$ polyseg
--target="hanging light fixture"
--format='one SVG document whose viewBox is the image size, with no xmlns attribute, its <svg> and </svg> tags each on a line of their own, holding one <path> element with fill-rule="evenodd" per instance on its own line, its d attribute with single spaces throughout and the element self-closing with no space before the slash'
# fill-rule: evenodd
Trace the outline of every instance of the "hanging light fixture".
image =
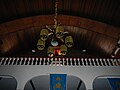
<svg viewBox="0 0 120 90">
<path fill-rule="evenodd" d="M 44 50 L 45 46 L 45 43 L 50 43 L 46 41 L 48 40 L 46 39 L 51 38 L 50 40 L 52 41 L 50 41 L 51 45 L 49 47 L 48 45 L 47 54 L 50 58 L 51 57 L 55 56 L 54 54 L 56 46 L 57 47 L 59 47 L 59 51 L 60 50 L 58 55 L 65 56 L 67 53 L 67 47 L 69 48 L 73 46 L 73 40 L 72 36 L 70 36 L 68 32 L 65 32 L 64 28 L 59 24 L 58 23 L 58 17 L 57 19 L 58 15 L 57 11 L 58 9 L 58 0 L 56 0 L 55 3 L 55 9 L 54 24 L 54 29 L 52 29 L 48 26 L 46 24 L 46 28 L 42 29 L 40 32 L 40 37 L 37 44 L 37 49 L 40 50 Z"/>
</svg>

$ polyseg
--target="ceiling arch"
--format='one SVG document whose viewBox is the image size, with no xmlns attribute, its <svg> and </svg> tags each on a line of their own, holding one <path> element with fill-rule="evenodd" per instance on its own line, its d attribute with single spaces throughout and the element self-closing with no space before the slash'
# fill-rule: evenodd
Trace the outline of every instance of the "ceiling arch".
<svg viewBox="0 0 120 90">
<path fill-rule="evenodd" d="M 59 15 L 58 20 L 64 27 L 66 31 L 70 32 L 74 39 L 74 45 L 76 52 L 76 53 L 80 51 L 80 52 L 84 49 L 86 49 L 88 53 L 94 56 L 110 56 L 116 46 L 116 45 L 118 38 L 119 32 L 120 34 L 119 28 L 111 26 L 107 24 L 92 20 L 84 18 L 72 16 L 63 15 Z M 54 21 L 53 22 L 54 16 L 54 15 L 42 15 L 38 16 L 35 16 L 24 18 L 19 19 L 4 23 L 0 25 L 0 39 L 1 39 L 3 43 L 2 48 L 2 53 L 6 53 L 10 54 L 18 52 L 22 52 L 22 50 L 27 49 L 32 49 L 36 48 L 36 44 L 39 37 L 39 33 L 41 29 L 45 27 L 45 25 L 50 25 L 48 26 L 53 27 Z M 114 29 L 114 34 L 113 32 Z"/>
</svg>

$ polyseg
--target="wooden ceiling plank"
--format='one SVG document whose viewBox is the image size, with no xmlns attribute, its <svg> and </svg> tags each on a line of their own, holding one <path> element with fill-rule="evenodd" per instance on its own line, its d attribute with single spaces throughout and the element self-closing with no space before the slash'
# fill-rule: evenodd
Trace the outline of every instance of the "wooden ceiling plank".
<svg viewBox="0 0 120 90">
<path fill-rule="evenodd" d="M 16 10 L 17 14 L 17 15 L 19 18 L 27 16 L 26 15 L 26 11 L 24 3 L 24 0 L 21 0 L 17 1 L 19 0 L 14 0 Z M 19 2 L 19 3 L 18 4 L 18 2 Z"/>
<path fill-rule="evenodd" d="M 25 29 L 33 27 L 39 27 L 47 25 L 54 25 L 54 15 L 48 15 L 44 16 L 44 15 L 42 16 L 37 16 L 25 18 L 20 19 L 5 23 L 0 25 L 1 28 L 0 33 L 1 31 L 0 35 L 11 32 L 15 32 L 16 31 Z M 107 24 L 106 24 L 92 20 L 78 17 L 69 16 L 63 15 L 59 15 L 58 19 L 59 23 L 61 23 L 63 25 L 80 27 L 85 29 L 90 30 L 94 32 L 100 33 L 111 37 L 116 38 L 117 38 L 116 34 L 119 33 L 120 32 L 119 28 L 117 29 L 115 27 L 115 30 L 113 29 L 115 32 L 115 36 L 114 34 L 108 33 L 108 32 L 110 31 L 105 31 L 110 29 L 106 29 L 107 25 L 106 27 Z M 105 32 L 107 32 L 107 33 L 108 34 L 105 34 Z M 7 30 L 6 28 L 7 26 Z M 117 30 L 117 33 L 116 32 Z"/>
<path fill-rule="evenodd" d="M 96 20 L 107 23 L 113 25 L 120 26 L 119 23 L 120 19 L 119 14 L 120 10 L 119 6 L 120 2 L 118 0 L 112 1 L 114 0 L 73 0 L 58 0 L 60 1 L 60 5 L 58 5 L 58 11 L 60 8 L 60 13 L 63 14 L 76 16 L 80 16 L 85 17 Z M 0 10 L 2 17 L 0 19 L 1 24 L 3 22 L 4 22 L 16 19 L 16 18 L 20 18 L 25 17 L 39 15 L 44 15 L 53 14 L 54 12 L 54 0 L 48 0 L 50 1 L 44 0 L 1 0 Z M 113 18 L 110 17 L 112 16 Z"/>
</svg>

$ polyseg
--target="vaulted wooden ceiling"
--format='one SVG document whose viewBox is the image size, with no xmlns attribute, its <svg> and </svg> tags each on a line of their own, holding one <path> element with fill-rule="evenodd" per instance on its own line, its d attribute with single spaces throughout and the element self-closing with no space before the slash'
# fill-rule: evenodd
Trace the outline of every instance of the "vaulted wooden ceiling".
<svg viewBox="0 0 120 90">
<path fill-rule="evenodd" d="M 110 56 L 116 47 L 120 32 L 120 1 L 118 0 L 58 0 L 58 12 L 59 14 L 58 21 L 64 26 L 65 30 L 70 32 L 70 33 L 73 37 L 75 42 L 75 46 L 74 50 L 78 51 L 77 52 L 76 55 L 82 55 L 77 53 L 79 53 L 84 49 L 86 49 L 89 54 L 91 55 L 103 57 L 106 56 Z M 24 50 L 31 49 L 35 49 L 37 41 L 39 37 L 39 33 L 41 28 L 43 28 L 45 24 L 46 25 L 52 26 L 54 23 L 53 18 L 54 20 L 54 6 L 55 0 L 0 0 L 0 45 L 2 54 L 6 53 L 7 51 L 8 55 L 13 54 L 14 56 L 15 52 L 27 52 Z"/>
</svg>

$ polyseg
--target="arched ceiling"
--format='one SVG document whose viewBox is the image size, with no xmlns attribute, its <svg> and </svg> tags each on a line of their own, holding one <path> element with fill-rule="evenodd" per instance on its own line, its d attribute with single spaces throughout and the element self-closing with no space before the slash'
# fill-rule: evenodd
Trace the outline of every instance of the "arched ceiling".
<svg viewBox="0 0 120 90">
<path fill-rule="evenodd" d="M 65 30 L 71 32 L 69 33 L 73 36 L 75 43 L 75 48 L 72 48 L 69 54 L 69 55 L 73 55 L 71 54 L 74 53 L 79 56 L 84 56 L 80 54 L 83 49 L 87 49 L 87 53 L 85 53 L 85 56 L 89 56 L 104 57 L 110 56 L 116 47 L 117 42 L 120 32 L 120 16 L 119 18 L 120 12 L 120 1 L 118 0 L 58 0 L 59 4 L 58 6 L 58 10 L 59 14 L 58 21 L 60 23 L 64 26 Z M 54 23 L 53 18 L 54 20 L 54 1 L 56 0 L 0 0 L 0 50 L 2 54 L 7 53 L 6 55 L 11 55 L 9 54 L 15 55 L 16 52 L 22 52 L 22 53 L 27 51 L 24 50 L 35 49 L 37 41 L 39 37 L 39 33 L 42 27 L 43 29 L 45 25 L 47 25 L 52 26 Z"/>
</svg>

